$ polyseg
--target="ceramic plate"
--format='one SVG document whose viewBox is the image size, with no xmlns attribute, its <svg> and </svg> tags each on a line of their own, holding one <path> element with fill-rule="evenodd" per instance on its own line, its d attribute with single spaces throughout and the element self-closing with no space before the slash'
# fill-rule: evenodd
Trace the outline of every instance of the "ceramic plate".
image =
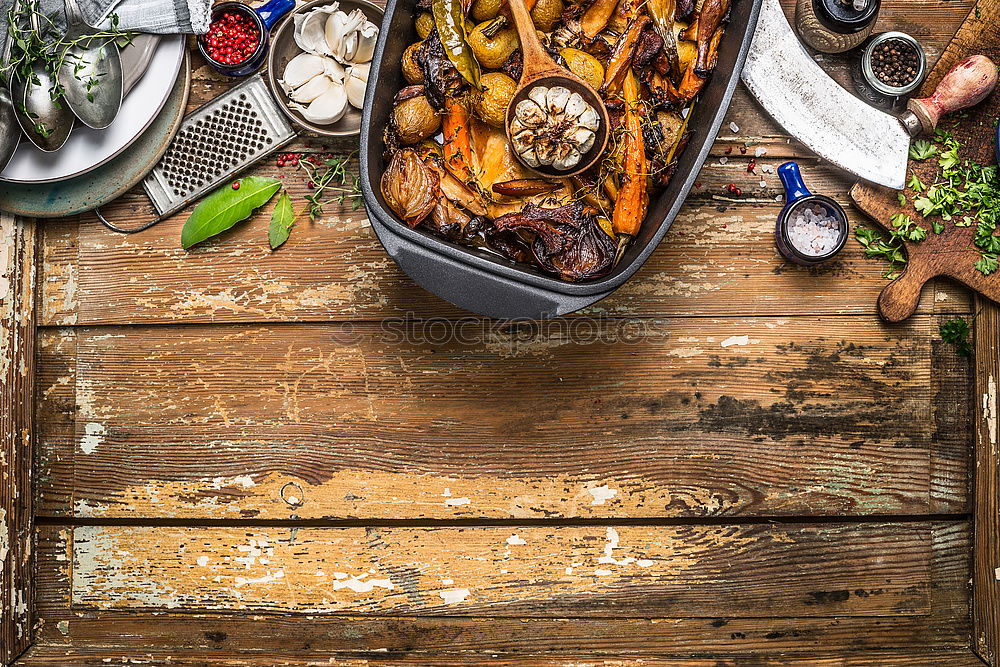
<svg viewBox="0 0 1000 667">
<path fill-rule="evenodd" d="M 40 151 L 27 141 L 22 141 L 8 166 L 0 175 L 0 180 L 21 183 L 42 183 L 58 181 L 80 175 L 105 163 L 119 154 L 135 141 L 154 120 L 172 91 L 183 61 L 186 45 L 185 37 L 178 35 L 153 37 L 140 36 L 143 40 L 123 52 L 123 65 L 128 79 L 128 73 L 141 69 L 142 60 L 148 60 L 148 66 L 126 97 L 118 116 L 111 126 L 103 130 L 94 130 L 77 123 L 69 139 L 60 150 L 50 153 Z M 149 59 L 150 39 L 156 40 L 154 53 Z"/>
<path fill-rule="evenodd" d="M 22 184 L 0 182 L 0 210 L 31 218 L 49 218 L 71 216 L 101 206 L 117 198 L 140 182 L 159 161 L 174 137 L 183 119 L 190 89 L 190 59 L 185 57 L 182 69 L 162 109 L 147 130 L 130 147 L 128 151 L 82 176 L 53 183 Z"/>
</svg>

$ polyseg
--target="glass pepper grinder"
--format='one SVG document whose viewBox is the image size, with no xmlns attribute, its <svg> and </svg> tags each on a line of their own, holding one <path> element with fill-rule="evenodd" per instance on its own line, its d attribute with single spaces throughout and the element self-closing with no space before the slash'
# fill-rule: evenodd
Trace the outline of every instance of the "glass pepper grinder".
<svg viewBox="0 0 1000 667">
<path fill-rule="evenodd" d="M 796 27 L 800 37 L 806 44 L 823 53 L 842 53 L 856 48 L 872 34 L 880 8 L 881 0 L 798 0 L 796 12 Z"/>
</svg>

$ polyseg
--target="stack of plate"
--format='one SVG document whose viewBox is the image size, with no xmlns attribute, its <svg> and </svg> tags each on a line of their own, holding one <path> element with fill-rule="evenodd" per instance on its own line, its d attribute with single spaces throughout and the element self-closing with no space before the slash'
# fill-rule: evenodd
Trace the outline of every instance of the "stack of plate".
<svg viewBox="0 0 1000 667">
<path fill-rule="evenodd" d="M 92 209 L 116 198 L 138 183 L 158 162 L 183 118 L 189 90 L 189 67 L 185 37 L 178 35 L 167 36 L 140 34 L 122 52 L 126 96 L 116 120 L 105 130 L 96 130 L 77 124 L 63 148 L 51 153 L 42 152 L 27 140 L 21 142 L 8 166 L 0 174 L 0 210 L 31 217 L 61 217 Z"/>
</svg>

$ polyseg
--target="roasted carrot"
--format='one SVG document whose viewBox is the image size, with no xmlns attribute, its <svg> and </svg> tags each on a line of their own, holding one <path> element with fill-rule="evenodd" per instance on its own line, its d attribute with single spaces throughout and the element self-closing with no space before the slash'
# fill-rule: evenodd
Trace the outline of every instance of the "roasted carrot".
<svg viewBox="0 0 1000 667">
<path fill-rule="evenodd" d="M 628 26 L 627 30 L 619 39 L 609 60 L 605 73 L 605 77 L 600 92 L 606 97 L 613 95 L 617 92 L 630 69 L 641 34 L 651 20 L 648 16 L 642 15 Z"/>
<path fill-rule="evenodd" d="M 581 31 L 587 38 L 592 39 L 606 27 L 611 16 L 619 0 L 595 0 L 584 13 L 580 21 Z"/>
<path fill-rule="evenodd" d="M 623 120 L 624 132 L 622 139 L 622 167 L 620 177 L 620 184 L 615 201 L 612 223 L 616 235 L 625 235 L 629 238 L 634 237 L 638 232 L 645 216 L 648 204 L 647 183 L 647 164 L 641 126 L 640 109 L 639 86 L 634 73 L 628 72 L 623 84 L 623 93 L 625 104 L 625 115 Z"/>
<path fill-rule="evenodd" d="M 473 166 L 473 156 L 470 138 L 470 116 L 462 101 L 456 98 L 447 98 L 445 102 L 445 114 L 442 122 L 444 162 L 449 171 L 463 181 L 468 182 L 475 182 L 476 172 Z"/>
</svg>

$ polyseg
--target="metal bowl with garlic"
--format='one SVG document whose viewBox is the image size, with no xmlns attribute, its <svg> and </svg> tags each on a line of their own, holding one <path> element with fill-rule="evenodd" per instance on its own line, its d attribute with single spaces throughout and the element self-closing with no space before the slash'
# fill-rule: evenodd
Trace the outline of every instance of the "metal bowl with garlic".
<svg viewBox="0 0 1000 667">
<path fill-rule="evenodd" d="M 378 6 L 364 0 L 315 0 L 295 9 L 275 30 L 268 62 L 268 81 L 272 92 L 291 121 L 302 128 L 320 135 L 334 137 L 357 136 L 360 130 L 363 104 L 370 69 L 383 12 Z"/>
</svg>

